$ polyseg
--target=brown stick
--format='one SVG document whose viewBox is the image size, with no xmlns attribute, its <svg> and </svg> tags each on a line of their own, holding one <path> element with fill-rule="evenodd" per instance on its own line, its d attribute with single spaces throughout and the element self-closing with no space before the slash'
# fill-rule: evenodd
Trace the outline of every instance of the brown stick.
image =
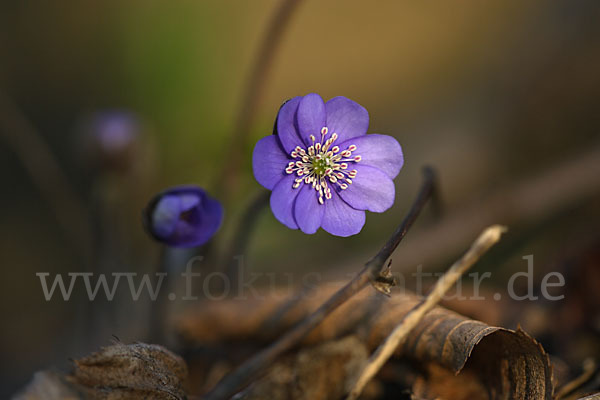
<svg viewBox="0 0 600 400">
<path fill-rule="evenodd" d="M 354 278 L 331 297 L 315 311 L 277 341 L 248 360 L 219 382 L 213 390 L 206 394 L 205 399 L 209 400 L 228 399 L 248 384 L 251 379 L 274 362 L 276 358 L 296 345 L 313 329 L 323 321 L 328 315 L 353 296 L 362 290 L 371 282 L 375 281 L 385 269 L 385 263 L 402 240 L 433 193 L 435 176 L 432 168 L 424 168 L 424 182 L 418 195 L 409 212 L 388 241 Z"/>
<path fill-rule="evenodd" d="M 513 227 L 530 226 L 541 222 L 562 211 L 584 203 L 596 201 L 600 194 L 600 147 L 597 146 L 579 154 L 570 160 L 552 166 L 540 173 L 500 187 L 485 197 L 476 201 L 446 212 L 440 222 L 426 229 L 415 232 L 407 240 L 402 259 L 404 266 L 423 265 L 424 269 L 430 270 L 437 267 L 453 254 L 457 254 L 470 243 L 471 239 L 477 235 L 482 227 L 498 223 Z"/>
<path fill-rule="evenodd" d="M 477 239 L 461 259 L 454 263 L 451 267 L 438 281 L 428 296 L 406 315 L 370 358 L 347 398 L 347 400 L 357 400 L 365 386 L 377 373 L 392 355 L 400 344 L 429 311 L 435 307 L 445 294 L 476 261 L 499 240 L 501 234 L 507 229 L 497 224 L 486 229 Z"/>
<path fill-rule="evenodd" d="M 228 160 L 224 165 L 217 181 L 216 193 L 235 187 L 235 175 L 239 168 L 243 150 L 247 147 L 247 139 L 265 84 L 266 78 L 273 62 L 276 53 L 294 12 L 301 0 L 281 0 L 279 7 L 273 15 L 256 56 L 255 63 L 247 83 L 238 114 L 230 140 Z"/>
</svg>

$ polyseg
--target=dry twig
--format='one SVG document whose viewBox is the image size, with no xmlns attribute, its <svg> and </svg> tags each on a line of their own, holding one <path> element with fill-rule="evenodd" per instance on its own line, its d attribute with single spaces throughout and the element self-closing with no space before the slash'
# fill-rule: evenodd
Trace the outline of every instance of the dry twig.
<svg viewBox="0 0 600 400">
<path fill-rule="evenodd" d="M 498 241 L 505 228 L 497 224 L 488 228 L 482 233 L 463 257 L 452 265 L 450 269 L 439 279 L 429 295 L 409 313 L 405 317 L 370 358 L 347 398 L 349 400 L 356 400 L 366 384 L 372 379 L 394 352 L 398 346 L 406 337 L 411 330 L 419 323 L 426 313 L 432 309 L 442 298 L 445 294 L 456 282 L 488 249 Z"/>
<path fill-rule="evenodd" d="M 431 168 L 424 168 L 424 182 L 418 195 L 409 212 L 400 225 L 387 242 L 380 250 L 353 279 L 339 290 L 315 311 L 277 341 L 248 360 L 217 384 L 215 388 L 206 395 L 206 399 L 212 400 L 229 398 L 248 384 L 250 380 L 267 367 L 279 356 L 292 348 L 297 344 L 332 312 L 345 302 L 363 289 L 370 283 L 375 282 L 385 270 L 385 263 L 402 240 L 431 196 L 434 190 L 435 174 Z"/>
<path fill-rule="evenodd" d="M 518 227 L 537 224 L 564 210 L 569 210 L 578 205 L 596 201 L 600 195 L 600 147 L 595 147 L 572 159 L 553 166 L 540 173 L 507 185 L 503 185 L 484 198 L 454 210 L 447 210 L 440 222 L 429 228 L 415 232 L 407 239 L 402 261 L 405 266 L 421 265 L 431 267 L 440 263 L 448 257 L 461 251 L 480 231 L 481 227 L 498 223 L 513 227 Z"/>
</svg>

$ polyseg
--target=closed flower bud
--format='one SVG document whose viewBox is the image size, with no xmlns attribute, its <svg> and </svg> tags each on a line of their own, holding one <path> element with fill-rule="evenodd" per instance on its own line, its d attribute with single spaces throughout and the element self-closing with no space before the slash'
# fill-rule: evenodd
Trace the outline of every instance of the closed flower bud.
<svg viewBox="0 0 600 400">
<path fill-rule="evenodd" d="M 209 241 L 219 229 L 223 219 L 223 208 L 219 201 L 211 197 L 201 188 L 197 186 L 177 186 L 168 189 L 153 198 L 144 211 L 144 224 L 150 235 L 158 241 L 174 247 L 193 247 L 202 245 Z"/>
</svg>

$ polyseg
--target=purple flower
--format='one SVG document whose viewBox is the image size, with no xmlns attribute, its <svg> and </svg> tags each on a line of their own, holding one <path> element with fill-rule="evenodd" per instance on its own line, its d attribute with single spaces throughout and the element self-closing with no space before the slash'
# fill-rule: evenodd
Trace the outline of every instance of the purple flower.
<svg viewBox="0 0 600 400">
<path fill-rule="evenodd" d="M 87 161 L 91 161 L 96 166 L 116 170 L 125 170 L 129 168 L 135 155 L 137 145 L 143 129 L 142 122 L 133 114 L 126 111 L 121 111 L 115 110 L 111 111 L 98 112 L 88 117 L 84 126 L 85 132 L 84 143 Z"/>
<path fill-rule="evenodd" d="M 96 114 L 93 119 L 93 123 L 97 142 L 102 149 L 107 152 L 117 152 L 122 151 L 128 147 L 136 138 L 141 128 L 140 123 L 134 115 L 124 111 L 113 111 Z"/>
<path fill-rule="evenodd" d="M 220 227 L 223 217 L 223 209 L 221 204 L 215 199 L 209 196 L 202 188 L 195 186 L 177 186 L 160 193 L 154 197 L 144 211 L 144 224 L 149 233 L 157 240 L 175 247 L 190 247 L 199 246 L 210 240 Z"/>
<path fill-rule="evenodd" d="M 281 106 L 276 123 L 276 134 L 263 138 L 255 146 L 253 156 L 253 171 L 258 183 L 272 191 L 270 201 L 271 209 L 278 220 L 291 229 L 301 229 L 304 233 L 313 234 L 320 228 L 336 236 L 349 236 L 359 233 L 365 222 L 365 211 L 382 212 L 394 205 L 395 189 L 392 179 L 396 177 L 403 165 L 403 154 L 400 144 L 391 136 L 375 134 L 366 135 L 369 123 L 369 115 L 365 108 L 344 97 L 335 97 L 325 103 L 317 93 L 293 98 Z"/>
</svg>

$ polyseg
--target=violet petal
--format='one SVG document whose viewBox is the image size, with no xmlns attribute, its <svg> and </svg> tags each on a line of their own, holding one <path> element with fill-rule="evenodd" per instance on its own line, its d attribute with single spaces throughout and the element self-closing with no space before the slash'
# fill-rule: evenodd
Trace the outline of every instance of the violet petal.
<svg viewBox="0 0 600 400">
<path fill-rule="evenodd" d="M 290 160 L 286 155 L 280 144 L 279 140 L 274 134 L 263 138 L 257 142 L 253 152 L 253 170 L 256 180 L 267 189 L 272 190 L 275 185 L 285 176 L 285 168 Z"/>
<path fill-rule="evenodd" d="M 283 148 L 288 155 L 296 146 L 305 147 L 304 144 L 299 135 L 296 124 L 296 115 L 300 101 L 303 100 L 301 96 L 295 97 L 286 102 L 280 109 L 277 118 L 277 132 Z"/>
<path fill-rule="evenodd" d="M 384 172 L 392 179 L 397 176 L 403 165 L 404 161 L 402 149 L 397 140 L 392 136 L 376 134 L 371 134 L 359 137 L 355 137 L 338 145 L 343 151 L 353 144 L 357 146 L 357 150 L 352 154 L 361 156 L 360 165 L 365 165 L 377 168 Z"/>
<path fill-rule="evenodd" d="M 296 197 L 299 193 L 299 189 L 293 189 L 294 179 L 298 177 L 294 175 L 288 175 L 279 181 L 274 187 L 270 199 L 270 205 L 273 213 L 277 220 L 278 220 L 283 224 L 292 229 L 298 229 L 298 226 L 294 218 L 293 210 Z"/>
<path fill-rule="evenodd" d="M 354 235 L 360 232 L 365 223 L 365 211 L 355 209 L 351 207 L 343 200 L 339 196 L 335 191 L 332 191 L 332 198 L 325 201 L 325 209 L 321 225 L 324 230 L 333 235 L 344 237 Z"/>
<path fill-rule="evenodd" d="M 388 209 L 393 205 L 395 197 L 395 187 L 393 181 L 382 171 L 376 168 L 364 165 L 355 164 L 348 168 L 356 169 L 357 173 L 356 178 L 352 179 L 353 183 L 348 185 L 347 189 L 339 191 L 340 197 L 352 207 L 359 210 L 366 210 L 374 212 L 382 212 Z"/>
<path fill-rule="evenodd" d="M 296 198 L 294 209 L 295 220 L 300 229 L 307 234 L 312 234 L 316 232 L 321 225 L 323 213 L 325 207 L 318 202 L 319 193 L 309 185 L 303 184 L 300 188 L 296 189 L 300 192 Z"/>
<path fill-rule="evenodd" d="M 351 138 L 367 134 L 369 123 L 369 115 L 366 109 L 357 103 L 342 96 L 338 96 L 329 100 L 325 105 L 327 116 L 327 126 L 330 134 L 337 133 L 338 137 L 337 143 L 341 143 Z"/>
<path fill-rule="evenodd" d="M 297 122 L 300 135 L 308 147 L 313 144 L 310 135 L 313 135 L 319 142 L 321 138 L 321 130 L 326 124 L 326 118 L 325 105 L 321 97 L 317 94 L 312 93 L 303 97 L 298 107 L 297 116 Z"/>
</svg>

